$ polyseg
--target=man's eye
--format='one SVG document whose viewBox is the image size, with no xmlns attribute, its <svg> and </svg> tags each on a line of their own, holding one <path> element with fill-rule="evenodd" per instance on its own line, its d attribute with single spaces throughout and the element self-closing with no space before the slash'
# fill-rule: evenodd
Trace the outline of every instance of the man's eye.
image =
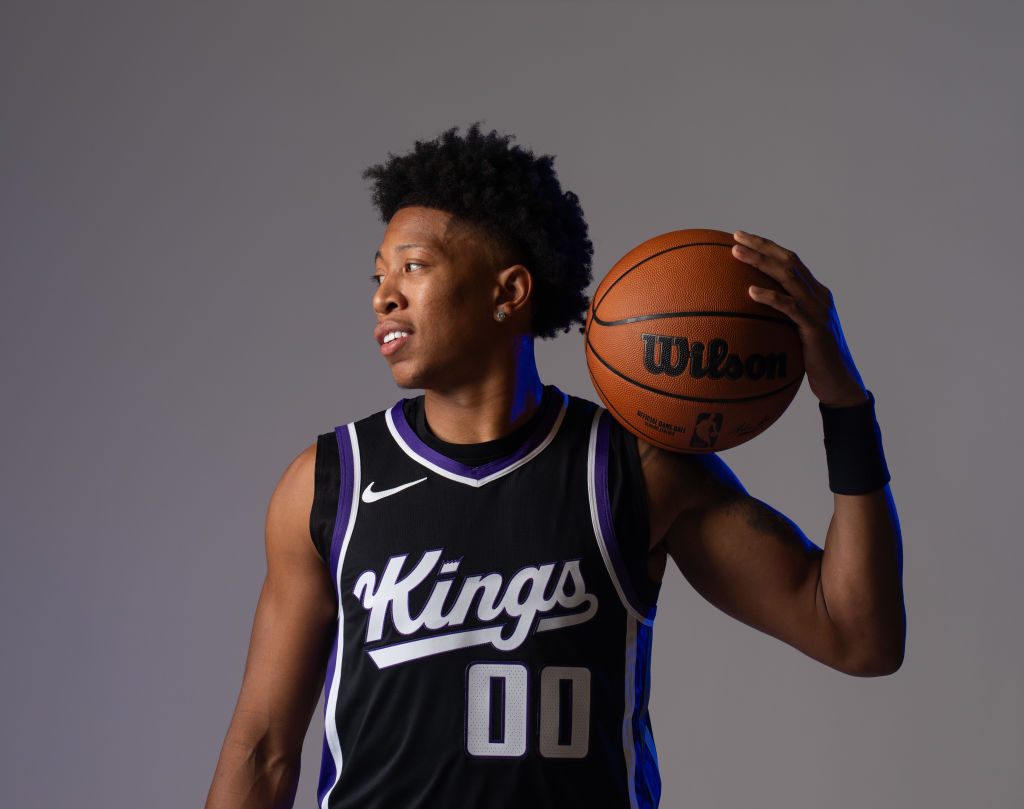
<svg viewBox="0 0 1024 809">
<path fill-rule="evenodd" d="M 403 268 L 406 272 L 421 270 L 425 265 L 423 263 L 410 261 L 404 263 Z M 375 286 L 379 286 L 383 283 L 384 273 L 379 272 L 371 275 L 370 277 L 373 281 Z"/>
</svg>

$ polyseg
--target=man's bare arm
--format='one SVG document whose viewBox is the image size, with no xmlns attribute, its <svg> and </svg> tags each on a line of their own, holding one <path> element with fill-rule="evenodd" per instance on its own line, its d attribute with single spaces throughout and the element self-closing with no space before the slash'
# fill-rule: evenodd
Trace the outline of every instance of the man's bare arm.
<svg viewBox="0 0 1024 809">
<path fill-rule="evenodd" d="M 812 544 L 790 520 L 748 495 L 723 462 L 713 456 L 674 456 L 640 443 L 651 513 L 653 569 L 668 551 L 697 590 L 729 614 L 791 644 L 824 663 L 852 674 L 883 674 L 896 670 L 903 660 L 905 625 L 902 585 L 902 554 L 899 524 L 883 468 L 851 456 L 831 458 L 837 470 L 858 469 L 851 487 L 867 494 L 834 495 L 834 514 L 826 534 L 823 550 Z M 808 386 L 824 407 L 841 409 L 862 406 L 869 398 L 844 337 L 831 291 L 818 281 L 797 254 L 757 235 L 736 231 L 732 255 L 773 279 L 782 289 L 750 286 L 750 297 L 790 318 L 799 332 Z M 858 440 L 877 441 L 877 436 L 866 433 Z"/>
<path fill-rule="evenodd" d="M 266 521 L 267 574 L 257 607 L 241 691 L 224 743 L 206 803 L 206 809 L 266 809 L 292 806 L 297 784 L 302 743 L 317 702 L 336 621 L 336 603 L 330 576 L 309 535 L 309 518 L 314 492 L 315 444 L 300 454 L 284 473 L 271 498 Z"/>
<path fill-rule="evenodd" d="M 652 514 L 652 554 L 668 552 L 695 589 L 716 606 L 745 623 L 789 643 L 815 659 L 846 673 L 867 676 L 891 673 L 902 664 L 905 635 L 905 614 L 903 605 L 901 540 L 897 517 L 888 486 L 862 496 L 835 495 L 835 512 L 825 537 L 823 550 L 814 545 L 791 520 L 747 494 L 728 467 L 714 455 L 680 456 L 639 443 Z"/>
</svg>

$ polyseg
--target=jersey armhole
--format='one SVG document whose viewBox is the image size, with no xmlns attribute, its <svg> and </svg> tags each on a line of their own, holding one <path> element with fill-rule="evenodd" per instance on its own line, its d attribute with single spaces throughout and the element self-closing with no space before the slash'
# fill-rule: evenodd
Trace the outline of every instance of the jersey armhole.
<svg viewBox="0 0 1024 809">
<path fill-rule="evenodd" d="M 629 464 L 628 452 L 624 459 L 621 444 L 613 450 L 613 419 L 607 411 L 597 410 L 591 432 L 588 469 L 593 525 L 608 572 L 624 606 L 641 624 L 652 624 L 656 608 L 657 591 L 645 573 L 649 530 L 644 489 L 629 485 L 628 479 L 633 477 L 626 472 L 627 481 L 623 480 L 622 467 Z M 634 465 L 639 466 L 638 457 Z"/>
<path fill-rule="evenodd" d="M 355 517 L 358 502 L 359 460 L 354 424 L 336 427 L 334 432 L 318 436 L 315 470 L 314 498 L 310 520 L 310 533 L 317 550 L 331 571 L 336 571 Z"/>
<path fill-rule="evenodd" d="M 623 555 L 625 567 L 641 603 L 654 606 L 657 602 L 661 583 L 651 579 L 648 573 L 648 558 L 650 554 L 650 525 L 646 485 L 636 437 L 609 415 L 608 461 L 608 489 L 613 521 Z"/>
<path fill-rule="evenodd" d="M 315 462 L 315 472 L 314 495 L 310 518 L 310 536 L 321 558 L 329 565 L 331 546 L 337 517 L 340 494 L 341 475 L 339 450 L 335 432 L 318 435 Z"/>
</svg>

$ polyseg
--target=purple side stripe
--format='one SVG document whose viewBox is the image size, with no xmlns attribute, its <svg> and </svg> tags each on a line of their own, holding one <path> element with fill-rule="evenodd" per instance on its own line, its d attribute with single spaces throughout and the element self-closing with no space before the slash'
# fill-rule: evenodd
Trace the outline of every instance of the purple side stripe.
<svg viewBox="0 0 1024 809">
<path fill-rule="evenodd" d="M 637 612 L 649 619 L 653 618 L 654 609 L 639 598 L 633 586 L 632 580 L 623 560 L 613 523 L 608 483 L 608 461 L 610 424 L 611 414 L 606 411 L 600 415 L 596 444 L 595 473 L 595 488 L 599 522 L 606 549 L 623 593 L 630 604 Z"/>
<path fill-rule="evenodd" d="M 334 580 L 338 582 L 338 559 L 343 541 L 348 527 L 350 516 L 355 475 L 351 442 L 351 437 L 347 426 L 342 426 L 335 429 L 339 449 L 340 477 L 338 508 L 332 539 L 330 558 L 330 569 Z"/>
<path fill-rule="evenodd" d="M 334 759 L 328 743 L 326 734 L 324 733 L 322 741 L 321 767 L 318 782 L 318 805 L 322 804 L 325 795 L 332 787 L 336 779 L 336 771 Z M 324 719 L 328 721 L 327 712 L 328 708 L 329 694 L 333 680 L 333 675 L 336 663 L 337 647 L 337 636 L 331 651 L 328 664 L 323 693 Z"/>
<path fill-rule="evenodd" d="M 650 671 L 653 627 L 640 624 L 637 628 L 636 657 L 634 669 L 635 696 L 632 723 L 634 738 L 634 754 L 635 770 L 634 787 L 638 809 L 657 809 L 661 793 L 661 781 L 658 766 L 657 753 L 651 731 L 648 709 L 650 690 Z"/>
<path fill-rule="evenodd" d="M 556 391 L 541 418 L 536 429 L 516 452 L 508 456 L 478 467 L 471 467 L 453 460 L 432 449 L 421 440 L 406 420 L 402 405 L 404 400 L 398 402 L 391 410 L 392 419 L 399 434 L 409 447 L 421 458 L 451 473 L 475 480 L 485 478 L 514 464 L 534 450 L 549 434 L 562 409 L 567 404 L 567 397 L 560 391 Z"/>
</svg>

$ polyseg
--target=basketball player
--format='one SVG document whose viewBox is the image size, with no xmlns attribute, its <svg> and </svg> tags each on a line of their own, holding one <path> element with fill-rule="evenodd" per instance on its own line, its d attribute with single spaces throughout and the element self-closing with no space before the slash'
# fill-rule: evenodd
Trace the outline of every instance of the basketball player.
<svg viewBox="0 0 1024 809">
<path fill-rule="evenodd" d="M 537 156 L 475 126 L 462 135 L 453 130 L 367 171 L 386 229 L 375 259 L 376 340 L 398 386 L 425 392 L 321 437 L 288 467 L 272 496 L 266 522 L 267 577 L 258 603 L 242 688 L 208 797 L 207 808 L 290 806 L 296 790 L 302 740 L 323 686 L 326 728 L 319 792 L 321 807 L 420 807 L 655 807 L 661 790 L 647 706 L 653 616 L 667 556 L 711 604 L 838 670 L 867 677 L 896 671 L 905 648 L 900 535 L 871 399 L 854 365 L 829 294 L 794 254 L 759 236 L 736 232 L 734 255 L 781 283 L 784 294 L 752 287 L 750 296 L 788 315 L 800 329 L 809 386 L 822 405 L 834 515 L 820 550 L 790 520 L 749 495 L 717 456 L 672 454 L 636 440 L 601 408 L 542 384 L 534 361 L 533 342 L 583 321 L 592 249 L 577 198 L 559 187 L 550 158 Z"/>
</svg>

